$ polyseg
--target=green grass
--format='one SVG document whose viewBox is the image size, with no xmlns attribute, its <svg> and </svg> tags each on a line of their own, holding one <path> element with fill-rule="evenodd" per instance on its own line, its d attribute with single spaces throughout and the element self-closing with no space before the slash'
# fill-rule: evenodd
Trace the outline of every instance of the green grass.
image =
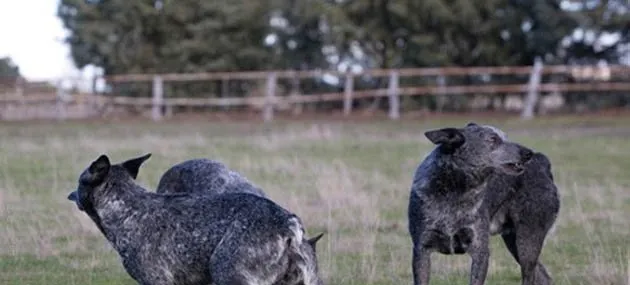
<svg viewBox="0 0 630 285">
<path fill-rule="evenodd" d="M 1 123 L 0 128 L 0 284 L 135 284 L 122 267 L 116 254 L 89 219 L 66 199 L 67 193 L 75 187 L 78 174 L 101 153 L 106 153 L 116 162 L 151 151 L 153 157 L 142 167 L 138 181 L 153 190 L 161 174 L 172 164 L 194 157 L 205 157 L 221 160 L 263 187 L 273 200 L 302 217 L 311 235 L 323 230 L 328 231 L 318 246 L 321 272 L 327 284 L 409 284 L 411 280 L 411 245 L 407 230 L 406 207 L 412 174 L 417 165 L 432 147 L 423 136 L 424 130 L 441 126 L 462 125 L 470 120 L 495 124 L 507 130 L 511 138 L 547 154 L 553 162 L 553 171 L 561 193 L 562 207 L 555 227 L 549 235 L 541 258 L 558 284 L 626 284 L 629 278 L 630 214 L 630 117 L 593 118 L 572 116 L 526 122 L 485 118 L 445 119 L 428 121 L 406 120 L 399 122 L 280 122 L 270 125 L 238 123 L 189 122 L 167 122 L 156 124 L 148 122 L 58 123 Z M 432 284 L 467 284 L 470 259 L 466 256 L 433 255 Z M 493 237 L 488 284 L 520 284 L 520 271 L 498 237 Z"/>
</svg>

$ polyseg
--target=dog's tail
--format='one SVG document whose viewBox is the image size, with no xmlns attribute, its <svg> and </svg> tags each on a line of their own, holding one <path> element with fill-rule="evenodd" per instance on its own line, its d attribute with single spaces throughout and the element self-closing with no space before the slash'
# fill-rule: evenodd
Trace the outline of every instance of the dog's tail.
<svg viewBox="0 0 630 285">
<path fill-rule="evenodd" d="M 296 267 L 300 278 L 303 282 L 304 285 L 321 285 L 323 284 L 318 274 L 317 260 L 315 256 L 315 252 L 305 238 L 305 231 L 301 221 L 298 217 L 294 215 L 289 220 L 290 235 L 289 240 L 289 250 L 292 261 Z"/>
</svg>

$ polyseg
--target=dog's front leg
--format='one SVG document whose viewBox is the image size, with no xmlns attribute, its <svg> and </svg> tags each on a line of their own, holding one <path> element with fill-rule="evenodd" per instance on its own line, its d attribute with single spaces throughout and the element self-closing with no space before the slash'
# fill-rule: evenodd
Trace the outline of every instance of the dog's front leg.
<svg viewBox="0 0 630 285">
<path fill-rule="evenodd" d="M 484 285 L 488 269 L 490 251 L 489 246 L 489 234 L 487 231 L 483 231 L 483 232 L 476 234 L 470 251 L 471 261 L 472 261 L 471 268 L 470 285 Z"/>
<path fill-rule="evenodd" d="M 420 244 L 416 244 L 413 249 L 412 272 L 413 270 L 414 285 L 427 285 L 429 284 L 431 265 L 430 261 L 430 257 L 431 251 Z"/>
</svg>

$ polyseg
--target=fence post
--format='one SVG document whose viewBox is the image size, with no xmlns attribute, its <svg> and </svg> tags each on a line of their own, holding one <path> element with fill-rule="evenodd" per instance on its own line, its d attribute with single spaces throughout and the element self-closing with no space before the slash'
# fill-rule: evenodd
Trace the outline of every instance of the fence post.
<svg viewBox="0 0 630 285">
<path fill-rule="evenodd" d="M 158 121 L 162 119 L 163 93 L 163 81 L 161 76 L 157 75 L 153 77 L 152 96 L 152 117 L 153 121 Z"/>
<path fill-rule="evenodd" d="M 538 90 L 541 80 L 541 75 L 543 67 L 542 61 L 540 57 L 536 57 L 535 60 L 530 77 L 528 85 L 528 90 L 527 95 L 524 101 L 524 106 L 523 110 L 521 114 L 521 118 L 526 120 L 534 118 L 534 109 L 538 101 L 539 95 Z"/>
<path fill-rule="evenodd" d="M 23 77 L 19 76 L 16 78 L 15 85 L 15 94 L 20 100 L 18 104 L 21 106 L 24 106 L 25 102 L 23 101 L 25 100 L 24 95 L 25 80 Z"/>
<path fill-rule="evenodd" d="M 68 95 L 64 89 L 63 86 L 63 80 L 58 80 L 56 84 L 56 99 L 57 119 L 60 120 L 64 120 L 66 117 L 66 109 L 65 102 L 66 98 Z"/>
<path fill-rule="evenodd" d="M 446 91 L 445 93 L 446 87 L 446 78 L 444 75 L 440 74 L 437 78 L 438 90 L 438 94 L 434 95 L 436 96 L 436 108 L 438 113 L 442 113 L 443 109 L 446 102 Z"/>
<path fill-rule="evenodd" d="M 344 90 L 344 100 L 343 104 L 344 108 L 344 116 L 346 116 L 350 115 L 352 109 L 353 97 L 353 82 L 354 77 L 352 73 L 348 72 L 346 75 Z"/>
<path fill-rule="evenodd" d="M 225 77 L 221 79 L 221 93 L 220 97 L 223 98 L 227 98 L 229 95 L 229 82 L 227 77 Z M 223 111 L 225 111 L 229 109 L 228 105 L 222 105 L 221 107 Z"/>
<path fill-rule="evenodd" d="M 97 91 L 99 76 L 95 74 L 94 74 L 92 78 L 91 87 L 91 91 L 88 95 L 86 99 L 87 99 L 83 104 L 87 105 L 87 110 L 84 114 L 85 117 L 91 117 L 96 115 L 97 114 L 98 106 L 97 102 L 98 90 Z"/>
<path fill-rule="evenodd" d="M 399 76 L 398 71 L 392 71 L 390 74 L 389 86 L 388 90 L 389 102 L 389 118 L 394 120 L 399 119 L 400 115 L 399 91 Z"/>
<path fill-rule="evenodd" d="M 91 84 L 90 94 L 98 94 L 97 87 L 98 83 L 98 79 L 99 79 L 98 75 L 94 74 L 92 77 Z"/>
<path fill-rule="evenodd" d="M 292 78 L 291 85 L 292 85 L 291 90 L 291 94 L 290 96 L 295 99 L 292 113 L 294 114 L 292 115 L 298 115 L 302 113 L 304 103 L 300 102 L 296 102 L 299 97 L 301 96 L 300 91 L 300 78 L 294 75 Z"/>
<path fill-rule="evenodd" d="M 24 93 L 24 80 L 21 76 L 17 76 L 16 78 L 15 85 L 15 95 L 18 97 L 23 97 Z"/>
<path fill-rule="evenodd" d="M 263 119 L 266 123 L 273 119 L 274 106 L 275 102 L 276 82 L 277 76 L 275 72 L 270 72 L 267 77 L 265 101 L 263 111 Z"/>
</svg>

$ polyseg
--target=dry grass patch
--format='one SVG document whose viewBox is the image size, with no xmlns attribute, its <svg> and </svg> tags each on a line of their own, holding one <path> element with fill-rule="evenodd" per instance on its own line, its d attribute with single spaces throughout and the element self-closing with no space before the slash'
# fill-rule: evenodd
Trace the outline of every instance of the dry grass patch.
<svg viewBox="0 0 630 285">
<path fill-rule="evenodd" d="M 262 187 L 274 201 L 299 215 L 307 227 L 309 236 L 322 231 L 328 232 L 318 245 L 320 265 L 327 284 L 408 284 L 411 280 L 411 241 L 407 232 L 406 209 L 413 170 L 433 146 L 423 137 L 423 131 L 436 122 L 358 124 L 330 123 L 267 125 L 246 125 L 195 123 L 186 124 L 62 125 L 51 124 L 21 129 L 14 125 L 0 127 L 0 284 L 132 284 L 114 252 L 89 218 L 65 198 L 75 186 L 79 173 L 101 153 L 107 153 L 116 162 L 151 151 L 154 155 L 141 169 L 138 182 L 150 189 L 156 186 L 160 175 L 174 164 L 190 158 L 205 157 L 218 160 L 244 174 L 253 182 Z M 628 277 L 628 237 L 630 233 L 630 195 L 627 188 L 630 183 L 630 155 L 623 151 L 629 147 L 628 140 L 604 136 L 564 137 L 565 130 L 555 130 L 555 137 L 543 136 L 540 122 L 534 131 L 511 137 L 549 155 L 554 165 L 553 171 L 561 193 L 562 205 L 556 226 L 549 235 L 542 258 L 558 284 L 622 284 Z M 467 256 L 446 256 L 435 254 L 432 264 L 432 284 L 467 284 L 471 258 Z M 498 237 L 493 237 L 488 284 L 520 284 L 518 267 Z M 462 125 L 470 119 L 448 123 Z M 573 128 L 570 134 L 579 134 L 579 128 Z"/>
</svg>

